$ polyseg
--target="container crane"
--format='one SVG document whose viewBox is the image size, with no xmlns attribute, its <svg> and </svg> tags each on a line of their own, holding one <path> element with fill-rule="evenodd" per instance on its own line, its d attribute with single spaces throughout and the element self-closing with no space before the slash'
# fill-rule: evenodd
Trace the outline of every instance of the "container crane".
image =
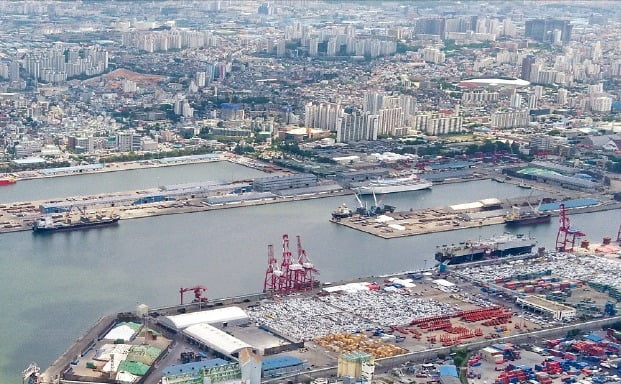
<svg viewBox="0 0 621 384">
<path fill-rule="evenodd" d="M 287 234 L 282 235 L 283 242 L 282 245 L 282 260 L 279 264 L 274 254 L 273 245 L 268 245 L 268 266 L 265 273 L 263 292 L 266 293 L 270 292 L 274 294 L 280 295 L 309 290 L 313 288 L 315 280 L 315 275 L 319 273 L 306 254 L 305 250 L 302 248 L 300 236 L 297 236 L 297 257 L 294 257 L 289 247 L 289 238 Z"/>
<path fill-rule="evenodd" d="M 179 291 L 180 295 L 180 304 L 183 305 L 184 303 L 184 294 L 191 291 L 194 292 L 194 298 L 193 302 L 197 302 L 201 303 L 203 302 L 207 302 L 207 297 L 203 297 L 203 293 L 207 291 L 207 288 L 201 285 L 185 288 L 181 287 Z"/>
<path fill-rule="evenodd" d="M 292 254 L 289 248 L 289 239 L 287 234 L 283 234 L 282 239 L 283 239 L 282 250 L 282 259 L 280 267 L 284 277 L 280 280 L 279 291 L 283 294 L 289 293 L 293 290 L 294 272 L 291 267 L 292 265 Z M 293 266 L 297 269 L 297 265 Z"/>
<path fill-rule="evenodd" d="M 559 223 L 560 223 L 556 239 L 556 245 L 555 250 L 563 252 L 573 252 L 574 245 L 577 237 L 582 237 L 586 234 L 576 229 L 571 227 L 569 218 L 566 211 L 565 205 L 561 203 L 559 206 L 560 210 L 559 217 Z"/>
<path fill-rule="evenodd" d="M 281 281 L 283 277 L 283 274 L 279 267 L 277 259 L 274 256 L 273 245 L 269 244 L 268 247 L 268 267 L 266 271 L 265 276 L 263 291 L 265 293 L 270 292 L 280 294 Z"/>
<path fill-rule="evenodd" d="M 298 263 L 303 266 L 304 272 L 303 279 L 301 283 L 300 290 L 311 290 L 314 285 L 315 279 L 314 275 L 320 273 L 314 266 L 312 262 L 311 262 L 301 244 L 301 239 L 299 235 L 297 236 L 298 258 Z"/>
</svg>

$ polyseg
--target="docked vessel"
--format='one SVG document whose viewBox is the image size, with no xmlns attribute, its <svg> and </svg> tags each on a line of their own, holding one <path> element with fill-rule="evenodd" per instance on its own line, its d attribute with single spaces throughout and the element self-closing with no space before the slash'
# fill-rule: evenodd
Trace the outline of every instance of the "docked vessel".
<svg viewBox="0 0 621 384">
<path fill-rule="evenodd" d="M 55 219 L 51 216 L 42 216 L 34 223 L 32 228 L 35 233 L 41 233 L 67 231 L 77 230 L 108 226 L 117 224 L 121 217 L 117 215 L 106 216 L 102 215 L 87 216 L 83 215 L 77 218 L 67 217 L 60 219 Z"/>
<path fill-rule="evenodd" d="M 1 177 L 0 180 L 0 186 L 3 186 L 15 184 L 17 181 L 15 178 L 11 177 Z"/>
<path fill-rule="evenodd" d="M 543 223 L 549 223 L 551 220 L 551 214 L 532 210 L 530 211 L 515 213 L 511 213 L 506 216 L 505 225 L 510 226 L 514 226 L 529 225 Z"/>
<path fill-rule="evenodd" d="M 408 175 L 410 176 L 405 176 L 379 179 L 371 181 L 354 189 L 361 195 L 382 194 L 399 192 L 414 191 L 424 189 L 428 189 L 432 187 L 432 183 L 430 181 L 420 178 L 415 175 Z"/>
<path fill-rule="evenodd" d="M 515 235 L 507 233 L 486 240 L 476 241 L 469 241 L 458 244 L 446 245 L 438 246 L 435 259 L 440 262 L 450 264 L 457 264 L 504 256 L 530 253 L 536 244 L 534 240 L 523 235 Z"/>
<path fill-rule="evenodd" d="M 521 209 L 520 207 L 514 206 L 511 212 L 505 216 L 505 225 L 510 226 L 514 226 L 529 225 L 543 223 L 549 223 L 551 220 L 551 213 L 542 212 L 536 207 L 531 206 L 529 202 L 529 209 Z"/>
<path fill-rule="evenodd" d="M 336 220 L 338 220 L 344 218 L 350 217 L 354 214 L 352 210 L 348 208 L 346 204 L 342 204 L 342 205 L 332 212 L 332 218 Z"/>
</svg>

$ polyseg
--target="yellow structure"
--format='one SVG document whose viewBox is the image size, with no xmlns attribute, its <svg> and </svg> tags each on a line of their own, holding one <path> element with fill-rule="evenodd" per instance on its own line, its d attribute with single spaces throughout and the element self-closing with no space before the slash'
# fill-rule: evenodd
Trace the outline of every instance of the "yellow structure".
<svg viewBox="0 0 621 384">
<path fill-rule="evenodd" d="M 357 351 L 352 352 L 340 355 L 338 361 L 337 377 L 352 377 L 356 379 L 360 382 L 370 384 L 372 380 L 374 371 L 374 356 L 368 353 Z"/>
</svg>

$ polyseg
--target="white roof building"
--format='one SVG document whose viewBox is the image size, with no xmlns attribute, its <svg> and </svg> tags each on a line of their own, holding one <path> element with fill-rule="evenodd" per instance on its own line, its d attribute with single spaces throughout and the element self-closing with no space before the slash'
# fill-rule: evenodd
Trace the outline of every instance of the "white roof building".
<svg viewBox="0 0 621 384">
<path fill-rule="evenodd" d="M 251 321 L 245 311 L 238 307 L 234 306 L 228 307 L 177 315 L 160 317 L 158 323 L 170 329 L 179 331 L 194 325 L 204 323 L 221 327 L 228 325 L 240 325 L 247 324 Z"/>
<path fill-rule="evenodd" d="M 123 324 L 114 328 L 104 336 L 104 339 L 109 340 L 118 340 L 129 341 L 135 336 L 136 332 L 133 328 L 125 324 Z"/>
<path fill-rule="evenodd" d="M 243 341 L 238 339 L 219 329 L 205 323 L 188 326 L 183 332 L 184 335 L 201 345 L 227 356 L 231 356 L 246 348 L 252 349 L 252 346 Z"/>
</svg>

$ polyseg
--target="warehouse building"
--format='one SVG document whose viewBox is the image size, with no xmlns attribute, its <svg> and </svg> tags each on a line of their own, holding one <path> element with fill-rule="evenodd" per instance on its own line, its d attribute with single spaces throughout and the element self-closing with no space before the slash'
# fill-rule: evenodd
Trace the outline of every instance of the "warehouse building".
<svg viewBox="0 0 621 384">
<path fill-rule="evenodd" d="M 223 328 L 230 326 L 244 325 L 249 324 L 250 320 L 246 312 L 240 308 L 235 306 L 230 306 L 211 310 L 201 311 L 184 314 L 168 316 L 163 316 L 158 319 L 158 323 L 164 327 L 174 332 L 181 331 L 191 326 L 205 323 L 216 327 Z"/>
<path fill-rule="evenodd" d="M 304 369 L 304 362 L 297 358 L 289 356 L 281 356 L 277 357 L 265 358 L 262 361 L 262 378 L 277 377 L 283 375 L 300 371 Z"/>
<path fill-rule="evenodd" d="M 202 323 L 198 324 L 192 325 L 183 330 L 182 332 L 186 340 L 197 345 L 202 349 L 214 352 L 218 355 L 229 358 L 231 357 L 238 358 L 240 350 L 247 349 L 253 350 L 252 346 L 217 328 L 206 323 Z"/>
<path fill-rule="evenodd" d="M 241 354 L 239 361 L 231 361 L 219 358 L 197 362 L 170 366 L 163 369 L 162 374 L 161 384 L 199 384 L 225 382 L 228 384 L 260 384 L 261 362 L 259 358 L 251 353 L 244 351 Z"/>
<path fill-rule="evenodd" d="M 559 321 L 570 320 L 576 317 L 576 309 L 559 303 L 536 296 L 530 295 L 523 297 L 518 297 L 516 302 L 524 308 L 525 307 L 545 314 L 552 317 L 553 319 Z"/>
<path fill-rule="evenodd" d="M 259 192 L 266 192 L 298 188 L 306 188 L 316 186 L 318 182 L 318 177 L 312 174 L 300 173 L 302 174 L 297 174 L 281 176 L 274 176 L 258 178 L 254 179 L 253 184 L 253 190 Z"/>
</svg>

